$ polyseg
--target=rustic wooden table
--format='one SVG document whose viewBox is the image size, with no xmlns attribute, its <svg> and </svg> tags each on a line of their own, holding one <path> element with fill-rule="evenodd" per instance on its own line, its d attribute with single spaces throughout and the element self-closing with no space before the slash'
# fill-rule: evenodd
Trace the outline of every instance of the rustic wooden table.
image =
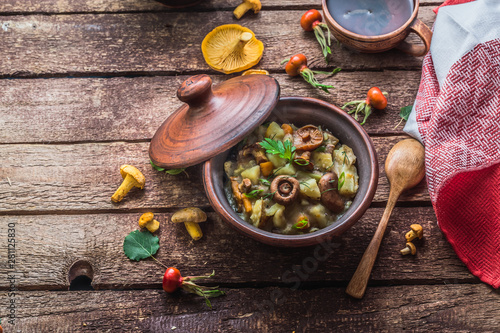
<svg viewBox="0 0 500 333">
<path fill-rule="evenodd" d="M 299 51 L 309 56 L 311 68 L 327 69 L 313 35 L 302 31 L 298 23 L 302 13 L 311 8 L 320 9 L 320 1 L 268 0 L 259 15 L 247 14 L 238 22 L 231 14 L 238 1 L 212 0 L 184 10 L 171 10 L 152 0 L 40 0 L 36 1 L 2 0 L 0 4 L 0 225 L 0 316 L 5 332 L 76 332 L 80 331 L 119 332 L 236 332 L 425 331 L 499 331 L 499 293 L 470 274 L 439 230 L 424 182 L 402 196 L 392 215 L 364 300 L 351 299 L 344 291 L 382 215 L 389 189 L 382 165 L 391 146 L 406 136 L 398 124 L 400 107 L 413 103 L 419 85 L 422 60 L 394 51 L 371 55 L 357 53 L 335 45 L 331 62 L 344 70 L 326 81 L 338 87 L 329 95 L 311 88 L 300 79 L 287 77 L 279 61 Z M 162 122 L 182 104 L 175 97 L 177 87 L 191 74 L 208 73 L 217 83 L 229 77 L 212 71 L 203 60 L 199 43 L 215 26 L 235 22 L 251 28 L 267 48 L 258 68 L 267 69 L 280 83 L 283 96 L 311 96 L 338 105 L 362 97 L 370 86 L 379 86 L 391 94 L 388 108 L 371 116 L 365 127 L 377 147 L 381 172 L 375 200 L 361 220 L 317 260 L 317 248 L 283 249 L 262 245 L 235 232 L 213 212 L 203 191 L 200 166 L 188 168 L 186 175 L 171 176 L 151 169 L 147 152 L 150 139 Z M 199 297 L 181 292 L 169 296 L 160 288 L 164 269 L 151 260 L 133 262 L 126 258 L 122 249 L 123 238 L 136 228 L 140 214 L 152 210 L 161 222 L 159 260 L 194 275 L 217 271 L 210 285 L 219 285 L 228 295 L 214 299 L 211 311 Z M 166 223 L 174 210 L 188 206 L 199 206 L 209 213 L 209 221 L 202 226 L 205 237 L 193 243 L 182 226 Z M 133 164 L 143 171 L 148 181 L 144 191 L 134 190 L 119 204 L 113 204 L 109 198 L 122 180 L 118 170 L 121 164 Z M 422 223 L 426 233 L 416 256 L 401 256 L 399 250 L 404 247 L 404 234 L 411 223 Z M 81 264 L 72 276 L 87 275 L 90 290 L 70 291 L 69 269 L 79 260 Z M 421 1 L 420 18 L 430 26 L 436 18 L 432 10 L 439 2 Z M 85 288 L 85 277 L 78 280 Z"/>
</svg>

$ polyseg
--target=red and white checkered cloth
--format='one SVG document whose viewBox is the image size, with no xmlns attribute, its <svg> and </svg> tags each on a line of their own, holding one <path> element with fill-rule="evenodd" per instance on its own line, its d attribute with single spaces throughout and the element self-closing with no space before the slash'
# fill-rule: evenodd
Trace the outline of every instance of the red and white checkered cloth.
<svg viewBox="0 0 500 333">
<path fill-rule="evenodd" d="M 426 149 L 426 173 L 429 191 L 439 226 L 459 257 L 474 275 L 496 288 L 500 287 L 500 35 L 486 41 L 473 35 L 477 31 L 465 25 L 467 32 L 463 38 L 474 37 L 474 41 L 451 65 L 443 75 L 438 63 L 442 64 L 447 54 L 438 59 L 436 53 L 447 53 L 447 45 L 434 45 L 440 15 L 448 15 L 453 19 L 447 19 L 448 29 L 463 28 L 462 23 L 455 19 L 454 14 L 459 13 L 460 7 L 467 11 L 466 15 L 471 16 L 478 14 L 471 11 L 471 4 L 464 4 L 440 9 L 430 52 L 424 58 L 421 82 L 413 111 L 420 138 Z M 442 5 L 461 3 L 471 1 L 455 0 L 446 2 Z M 489 20 L 488 15 L 483 12 L 480 20 Z M 478 0 L 478 5 L 484 6 L 488 0 Z M 500 10 L 500 0 L 491 5 Z M 445 40 L 441 37 L 438 41 L 443 44 Z"/>
</svg>

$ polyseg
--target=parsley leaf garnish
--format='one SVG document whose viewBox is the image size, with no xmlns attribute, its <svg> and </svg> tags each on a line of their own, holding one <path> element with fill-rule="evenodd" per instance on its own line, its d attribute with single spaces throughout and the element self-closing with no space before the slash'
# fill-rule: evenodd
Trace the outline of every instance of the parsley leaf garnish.
<svg viewBox="0 0 500 333">
<path fill-rule="evenodd" d="M 260 146 L 266 150 L 266 153 L 277 155 L 282 158 L 292 161 L 296 149 L 293 145 L 288 139 L 284 142 L 274 140 L 269 138 L 265 138 L 264 141 L 260 142 Z"/>
</svg>

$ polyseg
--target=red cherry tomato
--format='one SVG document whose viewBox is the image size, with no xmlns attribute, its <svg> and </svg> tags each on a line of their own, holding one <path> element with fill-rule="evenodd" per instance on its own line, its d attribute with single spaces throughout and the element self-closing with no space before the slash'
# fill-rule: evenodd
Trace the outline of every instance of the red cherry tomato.
<svg viewBox="0 0 500 333">
<path fill-rule="evenodd" d="M 313 31 L 314 27 L 322 21 L 322 17 L 321 13 L 317 10 L 316 9 L 312 9 L 303 14 L 301 18 L 300 23 L 302 28 L 306 31 Z"/>
<path fill-rule="evenodd" d="M 378 87 L 372 87 L 368 92 L 367 94 L 367 98 L 366 103 L 370 105 L 374 108 L 380 110 L 385 109 L 387 106 L 387 99 L 382 92 Z"/>
<path fill-rule="evenodd" d="M 305 55 L 301 54 L 297 54 L 293 56 L 292 56 L 286 65 L 285 68 L 286 73 L 291 76 L 296 76 L 300 74 L 300 72 L 307 68 L 307 59 Z"/>
<path fill-rule="evenodd" d="M 182 285 L 183 279 L 181 275 L 179 270 L 173 267 L 169 267 L 166 271 L 163 278 L 162 286 L 165 292 L 172 293 L 178 289 Z"/>
</svg>

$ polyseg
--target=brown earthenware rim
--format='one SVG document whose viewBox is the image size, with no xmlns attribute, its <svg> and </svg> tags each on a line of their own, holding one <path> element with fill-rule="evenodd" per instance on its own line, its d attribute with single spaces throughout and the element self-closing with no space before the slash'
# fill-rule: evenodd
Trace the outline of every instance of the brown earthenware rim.
<svg viewBox="0 0 500 333">
<path fill-rule="evenodd" d="M 327 6 L 327 0 L 322 0 L 322 5 L 323 13 L 327 22 L 333 26 L 338 32 L 342 34 L 350 37 L 353 39 L 362 40 L 367 43 L 375 42 L 379 42 L 398 35 L 405 32 L 405 31 L 409 26 L 416 18 L 418 13 L 419 5 L 419 1 L 413 0 L 414 9 L 410 18 L 400 27 L 386 34 L 381 35 L 371 36 L 363 35 L 355 33 L 347 29 L 342 26 L 337 22 L 333 18 L 330 13 Z M 408 29 L 408 34 L 410 32 Z"/>
<path fill-rule="evenodd" d="M 343 110 L 326 102 L 314 98 L 286 97 L 280 99 L 270 118 L 281 122 L 291 121 L 298 125 L 304 125 L 308 123 L 320 125 L 323 119 L 329 119 L 330 123 L 339 126 L 346 126 L 343 136 L 338 136 L 342 143 L 350 144 L 357 157 L 357 165 L 360 176 L 360 188 L 351 206 L 338 222 L 325 228 L 309 234 L 299 235 L 286 235 L 269 232 L 259 229 L 241 219 L 230 206 L 224 192 L 223 184 L 226 180 L 223 169 L 223 164 L 229 153 L 229 150 L 205 162 L 203 170 L 203 178 L 206 194 L 214 210 L 228 223 L 242 233 L 256 240 L 266 244 L 282 247 L 300 247 L 318 244 L 341 234 L 358 221 L 372 202 L 377 187 L 379 174 L 377 154 L 370 138 L 363 128 Z M 328 129 L 337 136 L 336 130 L 327 124 Z M 294 121 L 293 117 L 301 118 L 301 121 Z M 359 163 L 364 163 L 361 169 Z M 352 142 L 357 142 L 354 147 Z"/>
</svg>

